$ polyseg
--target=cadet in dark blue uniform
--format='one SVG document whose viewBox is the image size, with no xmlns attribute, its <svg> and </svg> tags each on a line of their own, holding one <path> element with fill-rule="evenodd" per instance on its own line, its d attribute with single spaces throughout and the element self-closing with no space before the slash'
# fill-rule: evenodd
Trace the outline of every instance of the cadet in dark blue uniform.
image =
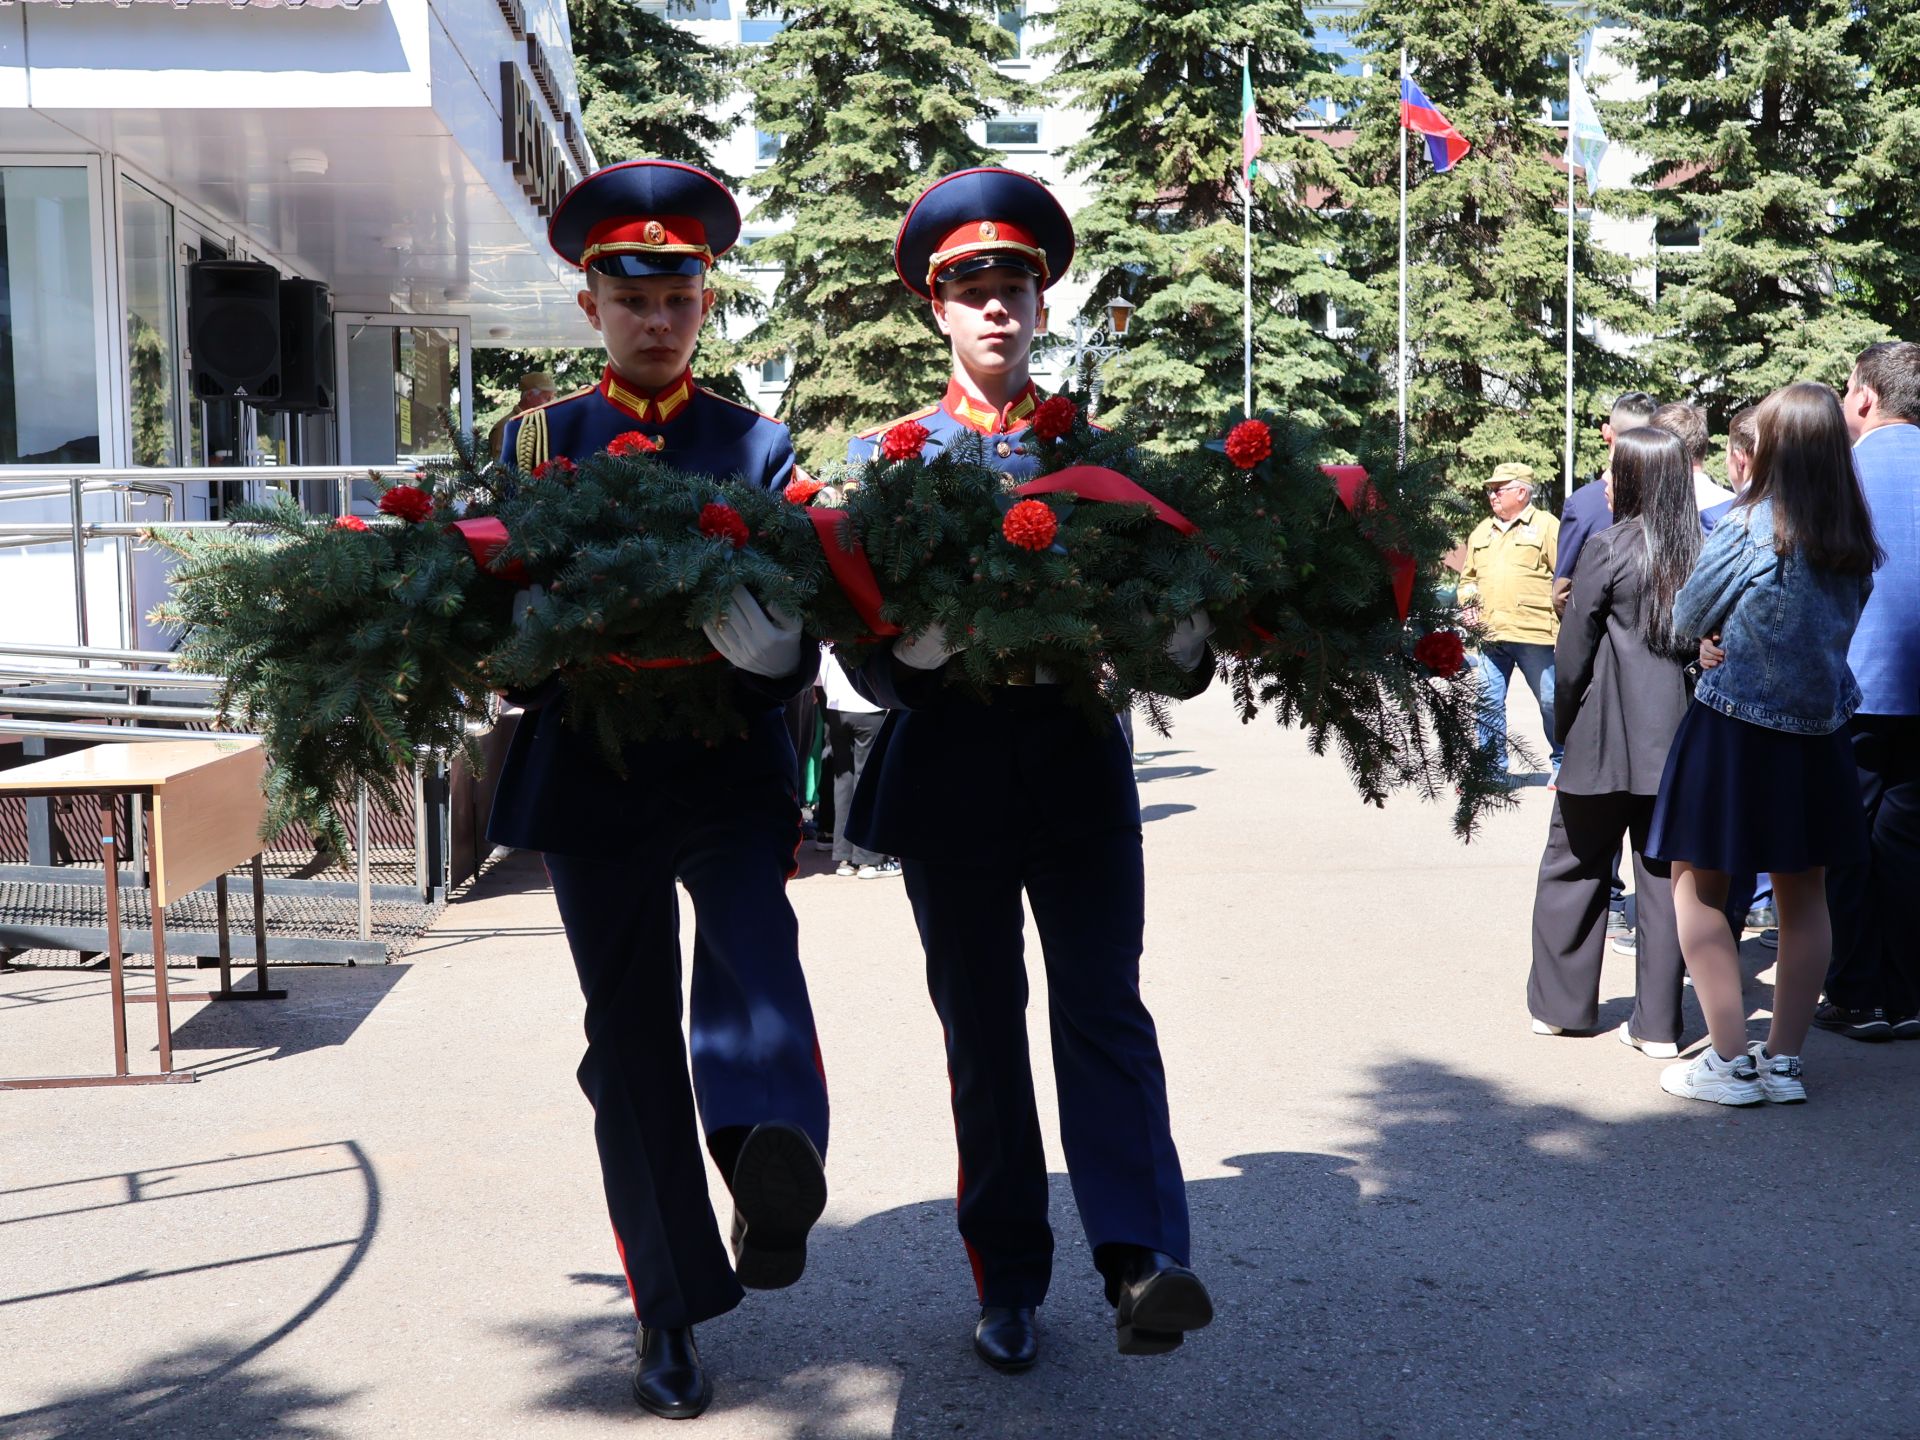
<svg viewBox="0 0 1920 1440">
<path fill-rule="evenodd" d="M 799 1279 L 808 1231 L 824 1207 L 828 1103 L 791 907 L 783 891 L 799 840 L 795 758 L 780 706 L 813 682 L 819 652 L 798 627 L 737 590 L 729 614 L 706 633 L 731 670 L 748 733 L 736 742 L 658 741 L 630 748 L 625 779 L 600 760 L 594 741 L 565 725 L 565 694 L 524 714 L 502 768 L 488 834 L 493 843 L 543 851 L 586 1001 L 587 1053 L 577 1073 L 593 1109 L 612 1228 L 640 1323 L 634 1396 L 649 1411 L 676 1419 L 700 1414 L 712 1396 L 690 1328 L 739 1304 L 743 1287 L 778 1288 Z M 603 338 L 610 358 L 600 384 L 527 413 L 506 429 L 503 452 L 528 472 L 555 456 L 584 459 L 635 429 L 657 442 L 663 459 L 685 471 L 783 488 L 795 463 L 786 427 L 695 386 L 687 367 L 712 299 L 706 270 L 738 237 L 740 216 L 729 192 L 705 172 L 672 162 L 643 159 L 601 170 L 568 193 L 549 225 L 554 249 L 586 272 L 579 303 Z M 677 880 L 686 886 L 697 916 L 691 988 L 691 1086 L 682 1035 Z M 732 1264 L 716 1228 L 696 1126 L 697 1121 L 734 1198 Z"/>
<path fill-rule="evenodd" d="M 1062 1137 L 1077 1208 L 1115 1311 L 1122 1353 L 1163 1353 L 1212 1318 L 1209 1295 L 1191 1269 L 1183 1177 L 1170 1132 L 1165 1078 L 1153 1023 L 1138 993 L 1144 905 L 1139 803 L 1127 744 L 1117 720 L 1096 733 L 1040 674 L 1033 685 L 999 687 L 985 703 L 946 683 L 941 669 L 959 647 L 937 628 L 876 654 L 854 682 L 892 712 L 875 744 L 847 822 L 857 843 L 899 856 L 926 954 L 930 992 L 944 1027 L 961 1164 L 958 1216 L 982 1305 L 974 1347 L 996 1369 L 1024 1370 L 1038 1355 L 1033 1313 L 1048 1291 L 1053 1243 L 1047 1216 L 1048 1186 L 1027 1047 L 1022 891 L 1030 901 L 1043 946 Z M 911 415 L 930 432 L 925 453 L 968 433 L 983 437 L 988 460 L 1019 479 L 1038 468 L 1023 439 L 1037 400 L 1027 367 L 1040 293 L 1069 266 L 1074 236 L 1062 208 L 1038 182 L 1009 170 L 976 169 L 947 176 L 927 190 L 908 213 L 896 241 L 896 264 L 907 288 L 932 301 L 935 321 L 951 341 L 955 373 L 940 404 Z M 1203 613 L 1180 625 L 1171 648 L 1200 692 L 1212 674 Z M 852 441 L 849 460 L 867 461 L 892 421 Z"/>
</svg>

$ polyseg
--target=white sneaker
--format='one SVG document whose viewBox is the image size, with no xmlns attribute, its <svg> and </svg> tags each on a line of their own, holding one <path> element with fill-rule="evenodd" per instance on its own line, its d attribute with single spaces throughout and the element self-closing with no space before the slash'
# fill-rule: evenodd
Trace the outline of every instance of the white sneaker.
<svg viewBox="0 0 1920 1440">
<path fill-rule="evenodd" d="M 839 862 L 834 871 L 835 876 L 846 877 L 854 877 L 857 873 L 858 868 L 849 860 Z"/>
<path fill-rule="evenodd" d="M 1748 1054 L 1757 1071 L 1759 1083 L 1767 1101 L 1781 1104 L 1802 1103 L 1807 1099 L 1801 1059 L 1797 1056 L 1771 1056 L 1766 1053 L 1764 1041 L 1755 1041 L 1748 1046 Z"/>
<path fill-rule="evenodd" d="M 1563 1027 L 1555 1026 L 1539 1019 L 1534 1018 L 1531 1026 L 1533 1034 L 1544 1036 L 1559 1036 L 1564 1034 Z"/>
<path fill-rule="evenodd" d="M 856 875 L 862 879 L 889 878 L 902 876 L 902 867 L 897 859 L 886 859 L 879 862 L 860 866 Z"/>
<path fill-rule="evenodd" d="M 1661 1089 L 1672 1095 L 1731 1106 L 1749 1106 L 1764 1103 L 1765 1097 L 1752 1059 L 1744 1052 L 1731 1062 L 1721 1062 L 1709 1044 L 1695 1059 L 1668 1066 L 1660 1076 Z"/>
<path fill-rule="evenodd" d="M 1619 1040 L 1626 1045 L 1638 1049 L 1651 1058 L 1660 1059 L 1675 1059 L 1680 1052 L 1677 1043 L 1668 1042 L 1646 1041 L 1633 1036 L 1630 1029 L 1630 1022 L 1623 1022 L 1617 1032 Z"/>
</svg>

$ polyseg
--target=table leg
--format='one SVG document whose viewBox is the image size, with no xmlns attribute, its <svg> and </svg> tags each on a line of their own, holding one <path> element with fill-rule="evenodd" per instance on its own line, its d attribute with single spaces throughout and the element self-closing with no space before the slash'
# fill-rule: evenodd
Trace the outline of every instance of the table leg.
<svg viewBox="0 0 1920 1440">
<path fill-rule="evenodd" d="M 257 854 L 251 863 L 255 953 L 256 987 L 252 990 L 236 990 L 232 988 L 230 974 L 231 949 L 228 926 L 226 876 L 220 877 L 216 885 L 216 898 L 220 919 L 219 939 L 222 982 L 220 991 L 208 992 L 206 998 L 211 1001 L 249 1001 L 286 998 L 287 990 L 269 987 L 267 948 L 264 920 L 264 875 L 262 857 Z"/>
<path fill-rule="evenodd" d="M 117 797 L 107 796 L 101 799 L 99 814 L 103 862 L 108 936 L 108 949 L 116 1076 L 129 1074 L 125 983 L 123 965 L 120 900 L 118 882 Z"/>
<path fill-rule="evenodd" d="M 159 1067 L 162 1074 L 171 1073 L 173 1069 L 169 995 L 164 930 L 164 912 L 155 882 L 158 878 L 156 869 L 150 865 L 148 875 L 152 922 L 152 942 L 156 989 L 155 996 L 159 1050 Z M 148 813 L 148 829 L 152 829 L 153 815 Z"/>
<path fill-rule="evenodd" d="M 229 929 L 229 901 L 227 877 L 224 873 L 217 877 L 215 886 L 216 898 L 219 968 L 221 977 L 219 995 L 224 997 L 232 995 L 231 970 L 231 947 Z"/>
</svg>

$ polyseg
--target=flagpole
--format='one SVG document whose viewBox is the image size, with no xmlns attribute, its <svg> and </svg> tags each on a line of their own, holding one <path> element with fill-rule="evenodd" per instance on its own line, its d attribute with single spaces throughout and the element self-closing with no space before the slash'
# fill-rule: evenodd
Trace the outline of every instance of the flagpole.
<svg viewBox="0 0 1920 1440">
<path fill-rule="evenodd" d="M 1398 462 L 1404 468 L 1407 450 L 1407 309 L 1408 272 L 1407 259 L 1407 137 L 1404 119 L 1397 128 L 1399 143 L 1399 278 L 1398 301 Z M 1407 50 L 1403 41 L 1400 59 L 1400 76 L 1403 94 L 1407 71 Z"/>
<path fill-rule="evenodd" d="M 1251 244 L 1252 166 L 1243 156 L 1243 191 L 1244 219 L 1243 254 L 1243 417 L 1253 417 L 1253 358 L 1252 323 Z M 1250 87 L 1250 46 L 1243 49 L 1243 72 Z"/>
<path fill-rule="evenodd" d="M 1573 86 L 1575 57 L 1570 52 L 1569 59 L 1567 174 L 1566 374 L 1565 381 L 1565 496 L 1570 498 L 1574 488 L 1575 443 L 1574 420 L 1574 338 L 1575 316 L 1574 227 L 1575 191 L 1572 138 L 1574 122 Z"/>
</svg>

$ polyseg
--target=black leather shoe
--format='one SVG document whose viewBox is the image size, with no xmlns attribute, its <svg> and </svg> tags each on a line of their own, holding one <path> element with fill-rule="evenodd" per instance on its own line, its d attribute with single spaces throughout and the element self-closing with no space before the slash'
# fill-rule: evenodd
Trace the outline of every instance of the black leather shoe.
<svg viewBox="0 0 1920 1440">
<path fill-rule="evenodd" d="M 712 1384 L 699 1358 L 692 1327 L 654 1329 L 642 1326 L 637 1337 L 638 1358 L 632 1381 L 632 1391 L 637 1404 L 654 1415 L 669 1419 L 691 1419 L 703 1413 L 713 1398 Z"/>
<path fill-rule="evenodd" d="M 1185 1332 L 1205 1327 L 1214 1316 L 1209 1294 L 1195 1273 L 1166 1254 L 1140 1249 L 1124 1260 L 1114 1283 L 1118 1348 L 1123 1355 L 1163 1354 L 1180 1346 Z"/>
<path fill-rule="evenodd" d="M 975 1352 L 990 1366 L 1005 1373 L 1018 1373 L 1031 1367 L 1036 1362 L 1038 1349 L 1034 1306 L 985 1306 L 982 1311 L 974 1333 Z"/>
<path fill-rule="evenodd" d="M 806 1133 L 785 1121 L 756 1125 L 743 1143 L 730 1180 L 735 1205 L 732 1238 L 735 1272 L 743 1288 L 776 1289 L 793 1285 L 805 1270 L 807 1234 L 824 1209 L 827 1193 L 822 1160 Z"/>
</svg>

